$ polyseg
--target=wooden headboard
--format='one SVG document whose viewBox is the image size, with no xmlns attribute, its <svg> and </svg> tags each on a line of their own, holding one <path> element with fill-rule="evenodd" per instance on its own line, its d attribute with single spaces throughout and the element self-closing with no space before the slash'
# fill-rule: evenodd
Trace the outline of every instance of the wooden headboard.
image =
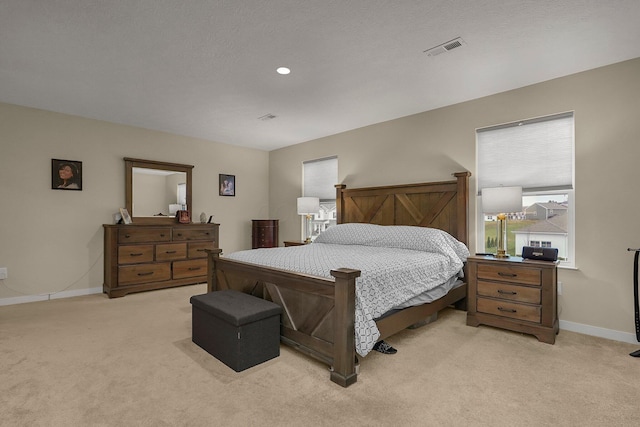
<svg viewBox="0 0 640 427">
<path fill-rule="evenodd" d="M 468 218 L 469 182 L 470 172 L 453 173 L 457 180 L 403 185 L 347 189 L 345 184 L 336 185 L 337 217 L 337 223 L 370 223 L 382 225 L 405 225 L 431 227 L 444 230 L 462 242 L 468 245 Z"/>
</svg>

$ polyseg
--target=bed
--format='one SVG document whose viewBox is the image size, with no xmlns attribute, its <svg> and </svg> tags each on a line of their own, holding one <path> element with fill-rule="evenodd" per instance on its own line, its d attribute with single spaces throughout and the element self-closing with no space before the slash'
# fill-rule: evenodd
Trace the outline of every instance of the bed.
<svg viewBox="0 0 640 427">
<path fill-rule="evenodd" d="M 221 256 L 221 249 L 208 250 L 208 291 L 234 289 L 276 302 L 283 307 L 280 341 L 327 364 L 331 369 L 330 380 L 346 388 L 357 381 L 356 354 L 366 353 L 374 340 L 384 339 L 433 315 L 443 308 L 453 305 L 461 309 L 466 308 L 466 283 L 457 282 L 444 296 L 427 303 L 381 313 L 372 313 L 367 320 L 375 323 L 370 328 L 374 333 L 366 332 L 364 349 L 357 332 L 361 329 L 361 301 L 356 296 L 356 280 L 362 276 L 361 283 L 369 273 L 348 265 L 338 265 L 327 274 L 295 272 L 277 263 L 272 266 L 259 265 L 251 258 L 232 259 L 235 255 Z M 349 189 L 344 185 L 336 185 L 337 224 L 353 224 L 350 229 L 380 225 L 416 226 L 442 230 L 463 244 L 467 244 L 468 183 L 470 172 L 454 173 L 455 180 L 415 184 Z M 247 252 L 276 251 L 280 259 L 303 253 L 318 257 L 318 250 L 334 245 L 335 241 L 323 242 L 322 235 L 314 243 L 304 246 L 284 248 L 262 249 Z M 403 282 L 399 271 L 389 273 L 393 282 Z M 378 256 L 384 259 L 386 254 L 382 251 Z M 402 232 L 395 239 L 401 241 Z M 411 251 L 415 248 L 399 248 Z M 431 283 L 426 287 L 438 287 Z M 405 227 L 391 227 L 401 230 Z M 360 234 L 351 230 L 354 235 Z"/>
</svg>

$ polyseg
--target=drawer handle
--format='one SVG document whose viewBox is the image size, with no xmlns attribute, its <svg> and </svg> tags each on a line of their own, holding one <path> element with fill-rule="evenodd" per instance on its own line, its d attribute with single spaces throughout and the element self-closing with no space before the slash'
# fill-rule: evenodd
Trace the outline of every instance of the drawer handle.
<svg viewBox="0 0 640 427">
<path fill-rule="evenodd" d="M 517 295 L 517 292 L 513 291 L 506 291 L 499 289 L 497 292 L 500 294 L 513 295 Z"/>
<path fill-rule="evenodd" d="M 177 252 L 174 250 L 170 251 L 165 251 L 166 254 L 173 254 Z"/>
<path fill-rule="evenodd" d="M 180 233 L 176 234 L 181 237 L 183 235 Z"/>
<path fill-rule="evenodd" d="M 192 271 L 200 270 L 202 268 L 200 267 L 189 267 L 190 268 L 187 270 Z"/>
<path fill-rule="evenodd" d="M 130 256 L 134 257 L 141 256 L 144 254 L 142 253 L 131 253 Z"/>
<path fill-rule="evenodd" d="M 198 252 L 203 252 L 206 250 L 204 249 L 197 249 Z"/>
<path fill-rule="evenodd" d="M 129 234 L 125 234 L 124 237 L 126 238 L 130 238 L 130 235 Z"/>
<path fill-rule="evenodd" d="M 498 306 L 498 310 L 504 312 L 515 313 L 518 311 L 514 309 L 508 309 Z"/>
<path fill-rule="evenodd" d="M 138 272 L 138 276 L 148 276 L 153 274 L 155 272 L 146 272 L 142 273 L 143 272 L 139 273 Z"/>
<path fill-rule="evenodd" d="M 160 237 L 165 237 L 165 234 L 160 234 Z"/>
<path fill-rule="evenodd" d="M 498 275 L 504 277 L 517 277 L 517 274 L 511 273 L 498 272 Z"/>
</svg>

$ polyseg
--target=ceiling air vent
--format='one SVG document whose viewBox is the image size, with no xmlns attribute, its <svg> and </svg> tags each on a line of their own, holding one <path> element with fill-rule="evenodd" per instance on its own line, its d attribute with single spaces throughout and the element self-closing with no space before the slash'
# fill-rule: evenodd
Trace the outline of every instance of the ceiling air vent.
<svg viewBox="0 0 640 427">
<path fill-rule="evenodd" d="M 276 118 L 278 116 L 276 116 L 272 114 L 267 114 L 265 115 L 258 118 L 258 119 L 262 121 L 268 121 Z"/>
<path fill-rule="evenodd" d="M 436 56 L 440 54 L 444 53 L 456 48 L 460 47 L 465 44 L 464 40 L 459 37 L 455 39 L 440 45 L 424 51 L 428 56 Z"/>
</svg>

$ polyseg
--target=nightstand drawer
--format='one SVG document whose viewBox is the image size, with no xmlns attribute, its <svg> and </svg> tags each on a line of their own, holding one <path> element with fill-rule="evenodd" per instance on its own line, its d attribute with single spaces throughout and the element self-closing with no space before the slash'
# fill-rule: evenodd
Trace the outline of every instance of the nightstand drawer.
<svg viewBox="0 0 640 427">
<path fill-rule="evenodd" d="M 539 324 L 541 321 L 541 306 L 520 304 L 501 300 L 497 300 L 479 297 L 477 300 L 477 311 L 483 313 L 531 322 Z"/>
<path fill-rule="evenodd" d="M 539 288 L 522 286 L 503 283 L 482 281 L 478 281 L 477 295 L 484 296 L 534 304 L 541 304 L 541 289 Z"/>
<path fill-rule="evenodd" d="M 541 269 L 535 268 L 525 268 L 519 265 L 512 266 L 505 264 L 493 263 L 491 264 L 479 264 L 477 268 L 477 277 L 480 279 L 496 280 L 514 282 L 531 285 L 541 286 Z"/>
</svg>

